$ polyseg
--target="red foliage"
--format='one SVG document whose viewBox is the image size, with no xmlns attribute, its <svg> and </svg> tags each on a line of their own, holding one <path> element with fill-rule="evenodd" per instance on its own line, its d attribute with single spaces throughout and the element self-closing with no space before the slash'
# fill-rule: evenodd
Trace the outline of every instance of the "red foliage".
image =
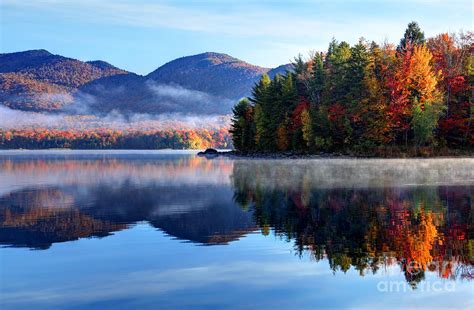
<svg viewBox="0 0 474 310">
<path fill-rule="evenodd" d="M 295 130 L 302 126 L 301 115 L 303 111 L 308 109 L 310 108 L 310 104 L 308 100 L 304 97 L 302 95 L 299 99 L 299 102 L 292 114 L 291 122 L 292 128 L 290 129 Z"/>
<path fill-rule="evenodd" d="M 329 107 L 328 112 L 328 117 L 331 122 L 335 122 L 338 123 L 342 121 L 346 115 L 346 111 L 345 107 L 341 104 L 340 103 L 336 103 Z"/>
</svg>

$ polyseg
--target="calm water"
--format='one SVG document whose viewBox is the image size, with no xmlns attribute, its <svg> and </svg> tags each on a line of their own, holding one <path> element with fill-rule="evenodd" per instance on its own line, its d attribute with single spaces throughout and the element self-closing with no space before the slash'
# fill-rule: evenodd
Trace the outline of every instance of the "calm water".
<svg viewBox="0 0 474 310">
<path fill-rule="evenodd" d="M 242 160 L 197 158 L 192 152 L 96 152 L 62 151 L 24 152 L 0 152 L 0 308 L 50 309 L 55 308 L 261 308 L 271 309 L 332 308 L 408 308 L 471 308 L 474 304 L 474 159 L 390 160 Z"/>
</svg>

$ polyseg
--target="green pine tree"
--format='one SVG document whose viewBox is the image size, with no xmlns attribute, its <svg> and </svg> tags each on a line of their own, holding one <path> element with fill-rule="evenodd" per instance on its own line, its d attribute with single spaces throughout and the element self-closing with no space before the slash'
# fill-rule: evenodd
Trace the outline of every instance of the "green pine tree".
<svg viewBox="0 0 474 310">
<path fill-rule="evenodd" d="M 412 21 L 408 25 L 403 38 L 400 40 L 400 44 L 398 45 L 397 49 L 399 52 L 404 51 L 408 48 L 412 48 L 416 45 L 420 45 L 425 43 L 425 39 L 424 32 L 422 32 L 417 22 Z"/>
<path fill-rule="evenodd" d="M 256 148 L 261 151 L 267 150 L 272 142 L 272 136 L 273 136 L 271 131 L 272 123 L 270 115 L 271 97 L 272 91 L 271 93 L 270 87 L 272 82 L 268 75 L 264 74 L 259 81 L 252 90 L 252 96 L 250 99 L 254 104 L 255 113 L 254 117 L 255 121 L 256 132 L 255 137 Z"/>
<path fill-rule="evenodd" d="M 232 138 L 234 147 L 237 151 L 245 153 L 253 150 L 254 142 L 254 135 L 252 113 L 252 107 L 248 99 L 244 98 L 245 99 L 240 100 L 236 106 L 232 109 L 233 115 L 231 122 L 231 129 L 228 131 L 232 134 Z"/>
</svg>

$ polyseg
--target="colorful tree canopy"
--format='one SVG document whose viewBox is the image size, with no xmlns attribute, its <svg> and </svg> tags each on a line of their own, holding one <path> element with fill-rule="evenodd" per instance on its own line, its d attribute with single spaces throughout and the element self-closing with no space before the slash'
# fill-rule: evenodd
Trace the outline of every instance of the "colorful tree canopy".
<svg viewBox="0 0 474 310">
<path fill-rule="evenodd" d="M 440 151 L 461 150 L 471 152 L 474 145 L 474 136 L 472 108 L 472 51 L 474 44 L 472 33 L 456 35 L 442 34 L 426 40 L 417 23 L 411 22 L 397 48 L 390 44 L 381 45 L 361 39 L 353 47 L 345 42 L 331 41 L 327 51 L 314 53 L 307 61 L 300 55 L 295 58 L 293 71 L 270 79 L 266 74 L 256 84 L 248 101 L 240 102 L 234 110 L 234 119 L 231 131 L 237 151 L 244 153 L 287 151 L 305 153 L 330 152 L 344 152 L 364 155 L 407 154 L 421 155 Z"/>
</svg>

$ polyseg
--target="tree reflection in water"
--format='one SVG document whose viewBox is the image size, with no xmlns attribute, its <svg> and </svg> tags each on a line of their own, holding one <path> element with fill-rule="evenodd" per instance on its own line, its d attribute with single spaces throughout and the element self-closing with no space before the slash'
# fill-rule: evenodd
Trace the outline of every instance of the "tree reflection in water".
<svg viewBox="0 0 474 310">
<path fill-rule="evenodd" d="M 449 279 L 472 279 L 474 260 L 472 248 L 473 211 L 472 207 L 474 187 L 457 185 L 439 186 L 427 185 L 419 186 L 409 185 L 385 186 L 383 182 L 373 187 L 369 187 L 362 176 L 360 184 L 351 179 L 340 178 L 337 185 L 331 184 L 331 180 L 308 178 L 314 172 L 288 165 L 275 165 L 263 166 L 252 163 L 237 161 L 234 165 L 232 180 L 235 191 L 234 200 L 244 209 L 251 209 L 263 234 L 268 234 L 272 228 L 276 235 L 293 241 L 298 255 L 308 252 L 316 262 L 326 257 L 332 270 L 345 272 L 354 267 L 363 276 L 368 272 L 375 273 L 380 269 L 396 264 L 400 266 L 408 282 L 414 287 L 423 279 L 427 270 L 438 273 L 439 277 Z M 385 179 L 389 185 L 398 180 L 392 175 Z"/>
</svg>

